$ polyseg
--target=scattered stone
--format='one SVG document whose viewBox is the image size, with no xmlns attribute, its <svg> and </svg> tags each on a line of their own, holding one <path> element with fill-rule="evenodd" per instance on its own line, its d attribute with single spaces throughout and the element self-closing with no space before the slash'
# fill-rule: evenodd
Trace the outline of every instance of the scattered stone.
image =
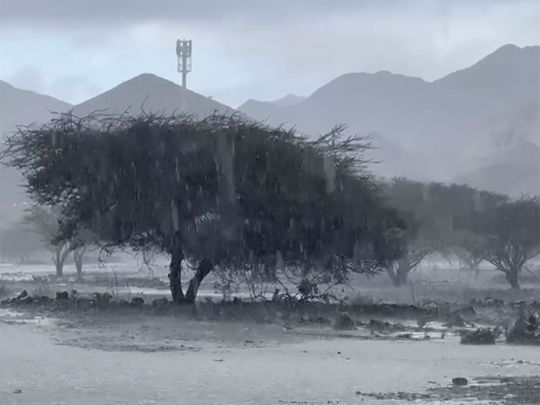
<svg viewBox="0 0 540 405">
<path fill-rule="evenodd" d="M 97 303 L 98 308 L 103 308 L 109 305 L 112 299 L 112 295 L 108 293 L 96 293 L 94 294 L 94 298 L 93 300 L 96 305 Z"/>
<path fill-rule="evenodd" d="M 477 315 L 477 313 L 474 308 L 473 306 L 466 306 L 468 307 L 463 307 L 456 310 L 452 312 L 452 315 L 457 315 L 461 317 L 470 318 L 471 318 Z"/>
<path fill-rule="evenodd" d="M 56 295 L 56 300 L 67 300 L 69 299 L 69 295 L 67 291 L 62 291 L 64 292 L 57 292 Z"/>
<path fill-rule="evenodd" d="M 465 322 L 464 320 L 458 312 L 455 312 L 450 314 L 447 318 L 447 320 L 444 324 L 444 326 L 449 327 L 463 327 L 465 326 Z"/>
<path fill-rule="evenodd" d="M 374 331 L 374 330 L 382 332 L 387 332 L 399 330 L 403 330 L 404 326 L 400 324 L 392 324 L 388 322 L 385 322 L 374 319 L 371 319 L 368 325 L 367 325 L 370 330 Z"/>
<path fill-rule="evenodd" d="M 165 297 L 160 297 L 162 298 L 157 298 L 152 301 L 152 306 L 155 307 L 163 307 L 168 305 L 169 303 L 168 299 Z"/>
<path fill-rule="evenodd" d="M 77 309 L 83 311 L 85 311 L 91 309 L 95 303 L 95 301 L 87 298 L 78 298 L 76 301 Z"/>
<path fill-rule="evenodd" d="M 325 317 L 321 316 L 310 316 L 308 317 L 300 317 L 299 322 L 299 323 L 304 324 L 312 324 L 324 326 L 333 324 L 331 320 Z"/>
<path fill-rule="evenodd" d="M 507 336 L 507 342 L 515 344 L 529 344 L 540 345 L 540 322 L 538 314 L 534 313 L 530 313 L 527 317 L 525 310 L 521 310 L 518 318 L 509 332 Z"/>
<path fill-rule="evenodd" d="M 495 344 L 497 336 L 496 332 L 490 329 L 483 329 L 481 328 L 474 331 L 466 331 L 462 332 L 461 337 L 461 344 L 478 345 L 491 345 Z"/>
<path fill-rule="evenodd" d="M 232 302 L 232 304 L 237 305 L 243 304 L 242 303 L 242 301 L 240 297 L 233 297 Z"/>
<path fill-rule="evenodd" d="M 464 386 L 468 385 L 468 381 L 466 378 L 462 377 L 456 377 L 452 379 L 452 384 L 456 386 Z"/>
<path fill-rule="evenodd" d="M 144 299 L 141 297 L 133 297 L 131 301 L 131 305 L 138 306 L 143 306 L 145 303 Z"/>
<path fill-rule="evenodd" d="M 29 296 L 28 295 L 28 294 L 26 290 L 24 290 L 15 298 L 17 300 L 21 300 Z"/>
<path fill-rule="evenodd" d="M 39 305 L 46 305 L 50 303 L 54 300 L 53 299 L 47 296 L 41 296 L 36 298 L 35 297 L 35 302 Z"/>
<path fill-rule="evenodd" d="M 26 296 L 26 297 L 19 300 L 21 303 L 26 304 L 31 304 L 35 301 L 34 300 L 31 296 Z"/>
<path fill-rule="evenodd" d="M 345 312 L 340 312 L 337 317 L 334 325 L 334 329 L 339 330 L 354 330 L 356 329 L 356 325 L 355 321 L 351 315 L 349 313 Z"/>
</svg>

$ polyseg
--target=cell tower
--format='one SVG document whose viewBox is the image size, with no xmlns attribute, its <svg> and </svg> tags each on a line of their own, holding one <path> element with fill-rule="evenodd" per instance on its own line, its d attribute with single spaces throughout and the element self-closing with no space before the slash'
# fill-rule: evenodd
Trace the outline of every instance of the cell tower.
<svg viewBox="0 0 540 405">
<path fill-rule="evenodd" d="M 178 72 L 182 74 L 182 85 L 184 89 L 187 85 L 187 73 L 191 72 L 192 68 L 192 41 L 184 39 L 178 39 L 176 46 L 177 62 L 177 66 Z"/>
</svg>

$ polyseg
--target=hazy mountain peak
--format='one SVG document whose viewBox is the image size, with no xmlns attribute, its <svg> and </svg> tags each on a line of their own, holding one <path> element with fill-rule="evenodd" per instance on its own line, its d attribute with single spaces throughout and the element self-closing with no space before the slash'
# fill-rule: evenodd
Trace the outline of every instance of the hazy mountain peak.
<svg viewBox="0 0 540 405">
<path fill-rule="evenodd" d="M 270 102 L 276 106 L 281 107 L 288 107 L 300 104 L 302 102 L 306 99 L 306 97 L 300 96 L 293 94 L 289 93 L 284 97 L 277 100 Z"/>
<path fill-rule="evenodd" d="M 516 80 L 522 79 L 523 75 L 527 75 L 534 71 L 533 77 L 539 78 L 538 71 L 540 68 L 540 46 L 528 46 L 521 48 L 512 44 L 508 44 L 499 48 L 478 61 L 470 67 L 454 72 L 434 82 L 442 82 L 454 80 L 462 80 L 466 76 L 470 76 L 471 79 L 466 82 L 467 87 L 470 80 L 477 80 L 479 85 L 486 86 L 486 80 L 492 81 L 495 80 L 501 81 L 503 75 L 515 75 Z"/>
<path fill-rule="evenodd" d="M 516 185 L 515 190 L 534 191 L 532 184 L 538 168 L 530 163 L 539 157 L 537 148 L 522 141 L 535 141 L 538 137 L 538 113 L 540 106 L 540 46 L 519 47 L 509 44 L 499 48 L 473 65 L 432 82 L 383 70 L 375 73 L 346 73 L 323 85 L 301 103 L 290 107 L 278 107 L 272 103 L 250 100 L 238 109 L 252 117 L 276 124 L 285 123 L 295 126 L 309 136 L 326 132 L 339 122 L 347 125 L 351 133 L 380 133 L 388 143 L 377 139 L 374 157 L 385 162 L 372 168 L 377 172 L 383 174 L 412 175 L 416 172 L 438 180 L 450 180 L 460 174 L 478 171 L 477 184 L 508 192 L 505 184 L 514 173 L 526 172 L 530 180 Z M 491 180 L 501 176 L 503 169 L 508 171 L 501 182 Z"/>
<path fill-rule="evenodd" d="M 81 115 L 104 109 L 110 112 L 117 113 L 127 111 L 133 114 L 138 114 L 143 111 L 167 114 L 186 112 L 202 117 L 215 113 L 230 113 L 235 112 L 232 108 L 197 93 L 189 89 L 185 89 L 174 82 L 151 73 L 144 73 L 130 79 L 99 95 L 76 106 L 74 112 Z"/>
<path fill-rule="evenodd" d="M 500 47 L 480 60 L 477 64 L 496 63 L 502 63 L 500 62 L 509 63 L 518 60 L 531 57 L 535 58 L 540 58 L 540 46 L 527 46 L 522 48 L 513 44 L 507 44 Z"/>
<path fill-rule="evenodd" d="M 170 80 L 163 78 L 152 73 L 142 73 L 120 84 L 120 86 L 124 85 L 125 86 L 136 83 L 136 84 L 149 86 L 162 85 L 169 85 L 182 87 Z"/>
</svg>

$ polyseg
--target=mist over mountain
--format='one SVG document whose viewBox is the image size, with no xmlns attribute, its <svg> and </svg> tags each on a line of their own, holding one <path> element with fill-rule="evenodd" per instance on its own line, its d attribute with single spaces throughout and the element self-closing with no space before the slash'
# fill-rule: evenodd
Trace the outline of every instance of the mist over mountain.
<svg viewBox="0 0 540 405">
<path fill-rule="evenodd" d="M 0 80 L 0 141 L 9 133 L 15 131 L 18 125 L 42 124 L 50 120 L 54 112 L 64 112 L 71 108 L 70 104 L 52 97 L 25 90 L 20 89 Z M 0 164 L 0 225 L 20 215 L 23 209 L 24 191 L 22 187 L 23 179 L 20 173 L 13 169 Z M 0 142 L 0 151 L 2 146 Z"/>
<path fill-rule="evenodd" d="M 7 83 L 0 80 L 0 133 L 3 133 L 15 130 L 17 125 L 26 125 L 34 123 L 43 123 L 47 121 L 51 118 L 53 112 L 63 112 L 69 109 L 71 105 L 65 102 L 49 96 L 36 93 L 31 91 L 19 89 Z"/>
<path fill-rule="evenodd" d="M 521 47 L 505 45 L 473 65 L 432 82 L 388 72 L 344 74 L 318 89 L 303 101 L 290 106 L 283 106 L 251 100 L 240 106 L 239 110 L 256 119 L 264 120 L 271 124 L 283 124 L 293 126 L 306 133 L 314 135 L 329 131 L 336 123 L 345 123 L 351 132 L 374 134 L 374 145 L 383 164 L 372 167 L 380 175 L 407 176 L 424 180 L 428 178 L 443 181 L 474 178 L 474 185 L 500 191 L 508 190 L 506 176 L 515 180 L 524 172 L 532 173 L 520 192 L 539 192 L 540 179 L 534 180 L 534 171 L 540 156 L 536 150 L 525 156 L 518 154 L 525 149 L 521 143 L 527 141 L 539 144 L 538 119 L 540 108 L 540 46 Z M 507 176 L 496 175 L 504 166 Z M 492 171 L 494 179 L 483 183 L 483 179 L 491 178 Z"/>
</svg>

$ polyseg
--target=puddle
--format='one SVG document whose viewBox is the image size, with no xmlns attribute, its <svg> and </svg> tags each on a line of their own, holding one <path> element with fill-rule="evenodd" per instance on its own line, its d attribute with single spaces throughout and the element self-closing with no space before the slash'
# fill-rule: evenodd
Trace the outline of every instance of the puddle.
<svg viewBox="0 0 540 405">
<path fill-rule="evenodd" d="M 25 314 L 7 309 L 3 308 L 0 308 L 0 322 L 8 324 L 30 324 L 44 326 L 50 326 L 54 325 L 55 321 L 53 319 L 41 316 L 42 315 L 35 315 Z"/>
</svg>

